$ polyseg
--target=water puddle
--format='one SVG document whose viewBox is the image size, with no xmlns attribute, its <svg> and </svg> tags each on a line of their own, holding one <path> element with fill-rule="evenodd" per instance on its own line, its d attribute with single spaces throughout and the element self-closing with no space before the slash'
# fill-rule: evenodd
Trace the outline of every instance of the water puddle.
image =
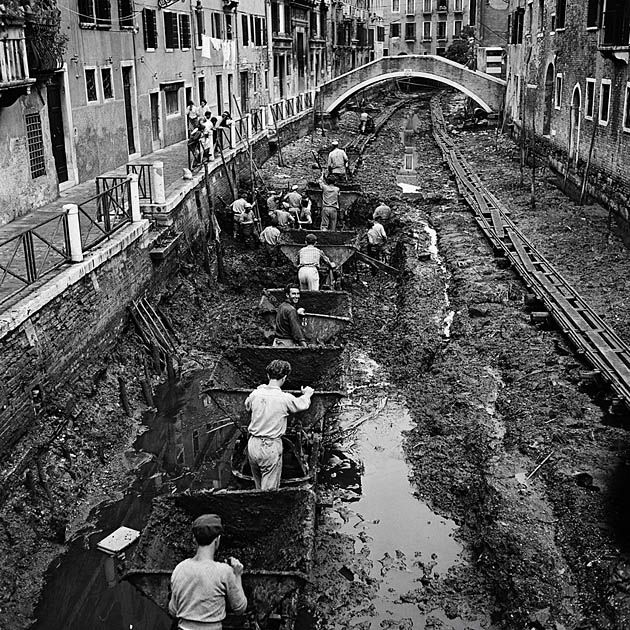
<svg viewBox="0 0 630 630">
<path fill-rule="evenodd" d="M 335 628 L 358 628 L 365 630 L 388 628 L 422 629 L 432 627 L 436 617 L 453 630 L 481 629 L 480 625 L 447 615 L 443 610 L 428 610 L 425 605 L 427 598 L 425 586 L 457 564 L 463 547 L 453 538 L 457 528 L 454 522 L 435 513 L 418 496 L 418 492 L 409 480 L 410 470 L 403 453 L 404 433 L 413 427 L 412 418 L 401 399 L 370 387 L 369 397 L 358 398 L 359 387 L 341 410 L 337 420 L 345 438 L 339 444 L 344 454 L 360 465 L 351 469 L 337 454 L 333 456 L 335 479 L 322 479 L 331 482 L 352 482 L 352 492 L 341 495 L 345 501 L 337 501 L 326 511 L 337 531 L 353 540 L 355 557 L 366 560 L 367 574 L 345 567 L 340 573 L 349 580 L 359 580 L 378 585 L 377 595 L 354 609 L 340 611 Z M 357 352 L 351 363 L 355 383 L 362 365 L 369 364 L 372 371 L 363 374 L 363 383 L 372 379 L 383 379 L 382 371 L 369 363 L 361 352 Z M 360 477 L 352 477 L 353 470 L 361 470 Z"/>
</svg>

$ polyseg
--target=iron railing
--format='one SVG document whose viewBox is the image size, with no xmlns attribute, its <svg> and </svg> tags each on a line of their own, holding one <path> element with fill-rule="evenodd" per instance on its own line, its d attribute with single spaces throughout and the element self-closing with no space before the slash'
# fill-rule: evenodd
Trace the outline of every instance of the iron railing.
<svg viewBox="0 0 630 630">
<path fill-rule="evenodd" d="M 134 174 L 138 175 L 138 185 L 139 199 L 149 204 L 153 203 L 153 192 L 152 169 L 152 164 L 146 163 L 128 163 L 126 166 L 127 175 Z"/>
<path fill-rule="evenodd" d="M 97 178 L 97 189 L 101 180 L 99 192 L 93 197 L 78 205 L 82 250 L 87 250 L 99 244 L 120 228 L 132 221 L 131 206 L 131 194 L 130 181 L 125 178 L 116 177 L 108 178 Z M 112 183 L 111 187 L 106 185 Z M 118 183 L 113 182 L 118 179 Z"/>
<path fill-rule="evenodd" d="M 50 216 L 36 225 L 25 230 L 0 242 L 0 303 L 4 302 L 25 288 L 70 260 L 69 253 L 69 242 L 67 218 L 66 212 Z"/>
</svg>

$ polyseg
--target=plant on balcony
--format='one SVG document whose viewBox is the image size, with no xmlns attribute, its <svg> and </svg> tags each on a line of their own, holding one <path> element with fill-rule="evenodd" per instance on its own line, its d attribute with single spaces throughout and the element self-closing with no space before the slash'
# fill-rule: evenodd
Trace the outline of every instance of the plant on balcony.
<svg viewBox="0 0 630 630">
<path fill-rule="evenodd" d="M 63 60 L 68 39 L 60 30 L 60 12 L 53 0 L 23 0 L 28 61 L 31 77 L 45 79 L 63 66 Z"/>
</svg>

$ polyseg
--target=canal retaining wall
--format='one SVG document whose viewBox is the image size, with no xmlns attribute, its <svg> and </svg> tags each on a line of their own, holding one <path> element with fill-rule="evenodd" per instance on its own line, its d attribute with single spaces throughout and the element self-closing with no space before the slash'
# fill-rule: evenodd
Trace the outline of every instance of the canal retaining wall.
<svg viewBox="0 0 630 630">
<path fill-rule="evenodd" d="M 231 188 L 225 173 L 229 170 L 237 185 L 250 177 L 249 148 L 243 145 L 227 155 L 226 169 L 219 158 L 209 165 L 207 193 L 203 170 L 187 181 L 181 180 L 168 190 L 166 203 L 157 214 L 126 226 L 115 233 L 99 247 L 87 254 L 83 262 L 64 267 L 48 280 L 0 314 L 0 454 L 4 455 L 31 427 L 41 406 L 61 388 L 71 388 L 74 381 L 96 361 L 112 350 L 127 320 L 127 308 L 133 300 L 147 294 L 151 300 L 158 299 L 163 288 L 178 270 L 180 258 L 204 240 L 210 229 L 210 206 L 222 200 L 231 202 Z M 279 123 L 276 136 L 281 144 L 291 142 L 312 130 L 313 112 L 309 109 Z M 176 245 L 163 261 L 154 262 L 149 253 L 166 231 L 181 234 Z M 251 147 L 254 159 L 259 165 L 275 151 L 275 142 L 270 143 L 266 132 L 252 138 Z"/>
</svg>

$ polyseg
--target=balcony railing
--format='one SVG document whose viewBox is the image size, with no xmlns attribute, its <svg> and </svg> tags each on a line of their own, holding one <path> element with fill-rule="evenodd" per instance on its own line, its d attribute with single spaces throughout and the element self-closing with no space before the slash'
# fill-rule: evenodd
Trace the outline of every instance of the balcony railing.
<svg viewBox="0 0 630 630">
<path fill-rule="evenodd" d="M 600 43 L 600 47 L 605 48 L 615 48 L 622 47 L 626 48 L 630 47 L 630 8 L 620 4 L 612 8 L 607 8 L 603 15 L 602 30 Z"/>
<path fill-rule="evenodd" d="M 30 78 L 27 58 L 24 28 L 21 24 L 15 24 L 0 28 L 0 107 L 12 105 L 19 96 L 28 92 L 35 79 Z"/>
<path fill-rule="evenodd" d="M 60 21 L 58 17 L 32 16 L 26 19 L 26 39 L 28 62 L 31 76 L 44 79 L 63 67 L 63 57 L 67 40 L 66 36 L 60 33 Z"/>
</svg>

